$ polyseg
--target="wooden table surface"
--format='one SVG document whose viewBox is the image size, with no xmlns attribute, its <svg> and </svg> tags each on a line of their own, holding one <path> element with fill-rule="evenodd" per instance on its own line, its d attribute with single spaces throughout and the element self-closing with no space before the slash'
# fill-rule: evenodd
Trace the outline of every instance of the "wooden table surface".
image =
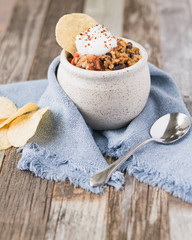
<svg viewBox="0 0 192 240">
<path fill-rule="evenodd" d="M 17 170 L 17 164 L 20 156 L 14 147 L 8 150 L 0 152 L 0 240 L 7 240 L 44 240 L 73 240 L 80 239 L 101 240 L 105 239 L 110 240 L 116 239 L 121 240 L 127 239 L 166 240 L 170 239 L 175 240 L 192 239 L 192 205 L 175 198 L 161 189 L 152 187 L 142 183 L 131 177 L 127 176 L 124 191 L 116 191 L 113 187 L 108 187 L 104 195 L 94 195 L 79 188 L 75 188 L 68 182 L 57 183 L 37 178 L 31 172 Z M 56 0 L 0 0 L 0 83 L 3 84 L 41 78 L 46 77 L 48 67 L 54 57 L 60 54 L 61 49 L 56 43 L 54 33 L 56 23 L 62 15 L 74 12 L 84 12 L 92 16 L 99 22 L 107 26 L 114 35 L 127 37 L 140 43 L 147 49 L 149 56 L 149 61 L 162 68 L 172 75 L 181 92 L 188 109 L 192 113 L 192 28 L 192 0 L 168 0 L 164 1 L 156 0 Z"/>
</svg>

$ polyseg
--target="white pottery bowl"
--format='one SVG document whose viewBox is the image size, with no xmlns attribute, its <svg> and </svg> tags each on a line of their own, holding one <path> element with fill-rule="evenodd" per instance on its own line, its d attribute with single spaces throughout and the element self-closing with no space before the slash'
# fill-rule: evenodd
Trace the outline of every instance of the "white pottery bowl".
<svg viewBox="0 0 192 240">
<path fill-rule="evenodd" d="M 123 40 L 133 42 L 133 46 L 139 47 L 142 58 L 134 65 L 120 70 L 108 71 L 96 71 L 81 69 L 69 63 L 66 57 L 66 53 L 62 50 L 60 60 L 61 62 L 59 66 L 57 75 L 58 81 L 65 92 L 73 101 L 83 116 L 88 125 L 97 130 L 116 129 L 120 128 L 124 126 L 138 115 L 143 109 L 148 99 L 150 88 L 150 76 L 147 62 L 148 56 L 146 50 L 139 44 L 131 40 L 125 39 Z"/>
</svg>

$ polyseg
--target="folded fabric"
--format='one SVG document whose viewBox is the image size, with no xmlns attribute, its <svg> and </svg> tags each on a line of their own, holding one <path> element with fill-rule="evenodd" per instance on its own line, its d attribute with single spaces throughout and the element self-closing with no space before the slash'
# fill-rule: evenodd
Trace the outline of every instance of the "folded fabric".
<svg viewBox="0 0 192 240">
<path fill-rule="evenodd" d="M 118 189 L 122 188 L 124 181 L 123 171 L 135 177 L 140 181 L 147 183 L 153 186 L 158 186 L 168 192 L 189 202 L 192 202 L 192 162 L 190 154 L 192 147 L 192 134 L 191 130 L 184 138 L 175 143 L 167 145 L 151 142 L 144 146 L 139 150 L 122 165 L 120 171 L 115 172 L 108 183 L 100 187 L 90 187 L 90 176 L 103 169 L 108 165 L 102 154 L 119 158 L 141 141 L 148 138 L 151 125 L 161 116 L 167 113 L 174 112 L 181 112 L 187 114 L 191 118 L 188 112 L 176 86 L 172 79 L 165 73 L 151 64 L 149 66 L 151 77 L 151 89 L 148 101 L 144 109 L 139 116 L 129 123 L 127 127 L 115 130 L 99 131 L 95 131 L 88 127 L 79 111 L 73 103 L 63 91 L 57 82 L 56 73 L 59 62 L 59 56 L 52 63 L 49 68 L 48 75 L 48 80 L 38 80 L 0 86 L 0 95 L 10 98 L 19 106 L 29 102 L 35 102 L 41 107 L 49 106 L 50 114 L 41 123 L 35 136 L 31 139 L 27 145 L 19 149 L 22 154 L 21 158 L 18 164 L 18 168 L 22 170 L 30 170 L 37 176 L 51 180 L 60 181 L 70 180 L 75 186 L 79 186 L 86 190 L 96 193 L 102 193 L 107 184 L 111 185 Z"/>
</svg>

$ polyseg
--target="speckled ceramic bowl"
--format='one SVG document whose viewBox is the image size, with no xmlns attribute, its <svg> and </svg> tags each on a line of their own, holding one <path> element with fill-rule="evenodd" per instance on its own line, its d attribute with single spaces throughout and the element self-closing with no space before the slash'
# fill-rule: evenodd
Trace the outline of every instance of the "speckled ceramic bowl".
<svg viewBox="0 0 192 240">
<path fill-rule="evenodd" d="M 120 128 L 124 126 L 138 115 L 143 109 L 148 99 L 150 88 L 150 76 L 147 61 L 148 56 L 146 50 L 139 44 L 131 40 L 125 39 L 123 40 L 133 42 L 133 46 L 139 47 L 142 58 L 133 66 L 119 70 L 111 71 L 94 71 L 81 69 L 69 63 L 63 50 L 60 57 L 61 62 L 59 66 L 57 75 L 59 83 L 68 96 L 69 96 L 79 109 L 88 125 L 97 130 L 116 129 Z"/>
</svg>

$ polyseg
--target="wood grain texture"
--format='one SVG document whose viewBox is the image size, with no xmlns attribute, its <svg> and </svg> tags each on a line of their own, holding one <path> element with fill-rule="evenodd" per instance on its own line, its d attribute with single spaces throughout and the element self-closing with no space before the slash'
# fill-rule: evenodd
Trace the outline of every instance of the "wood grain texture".
<svg viewBox="0 0 192 240">
<path fill-rule="evenodd" d="M 184 202 L 171 196 L 170 198 L 169 211 L 169 215 L 170 223 L 169 221 L 170 227 L 170 235 L 172 240 L 181 240 L 179 239 L 186 240 L 190 240 L 192 235 L 192 205 Z"/>
<path fill-rule="evenodd" d="M 82 12 L 83 4 L 84 4 L 84 0 L 77 0 L 79 1 L 73 0 L 68 1 L 58 0 L 52 1 L 54 0 L 52 0 L 50 4 L 49 10 L 46 17 L 43 30 L 41 34 L 41 37 L 38 49 L 37 48 L 36 54 L 31 71 L 29 78 L 30 79 L 35 79 L 46 78 L 47 76 L 48 67 L 54 58 L 59 55 L 62 49 L 61 48 L 57 43 L 55 39 L 55 28 L 56 24 L 60 17 L 64 15 L 65 14 L 75 12 Z"/>
<path fill-rule="evenodd" d="M 191 1 L 187 0 L 179 1 L 170 0 L 168 1 L 160 1 L 160 11 L 161 33 L 160 37 L 161 39 L 162 51 L 162 55 L 163 69 L 171 75 L 177 84 L 181 92 L 183 97 L 188 101 L 192 101 L 192 84 L 191 80 L 192 70 L 191 66 L 192 64 L 192 30 L 191 26 L 192 20 L 192 6 Z"/>
<path fill-rule="evenodd" d="M 4 33 L 9 22 L 10 18 L 11 17 L 13 8 L 16 0 L 0 0 L 0 39 L 1 39 Z"/>
<path fill-rule="evenodd" d="M 0 173 L 1 171 L 1 167 L 3 163 L 4 155 L 5 151 L 0 151 Z"/>
<path fill-rule="evenodd" d="M 52 192 L 53 182 L 49 182 L 36 177 L 31 173 L 18 170 L 17 165 L 20 156 L 14 148 L 5 151 L 5 154 L 3 164 L 1 168 L 0 181 L 0 237 L 2 240 L 17 239 L 43 239 L 45 234 L 45 228 L 47 221 L 49 211 Z M 49 3 L 48 0 L 33 2 L 29 0 L 22 1 L 18 0 L 14 9 L 11 20 L 0 46 L 0 63 L 1 83 L 8 83 L 16 81 L 25 81 L 28 77 L 35 52 L 40 36 L 41 30 Z"/>
<path fill-rule="evenodd" d="M 107 214 L 107 239 L 122 239 L 137 240 L 144 239 L 148 240 L 161 239 L 169 240 L 169 229 L 168 208 L 167 193 L 160 189 L 156 188 L 150 187 L 146 184 L 140 183 L 135 179 L 126 175 L 125 188 L 123 191 L 117 191 L 113 188 L 110 188 L 109 194 Z"/>
<path fill-rule="evenodd" d="M 6 32 L 3 37 L 1 41 L 0 48 L 0 80 L 1 84 L 14 82 L 23 81 L 27 80 L 28 76 L 34 56 L 43 24 L 45 15 L 49 4 L 49 0 L 38 1 L 18 0 L 13 11 L 13 14 Z"/>
<path fill-rule="evenodd" d="M 106 239 L 112 239 L 110 240 L 121 239 L 127 239 L 127 235 L 128 231 L 130 234 L 130 230 L 128 228 L 128 223 L 130 220 L 130 216 L 131 210 L 130 212 L 132 201 L 131 197 L 133 193 L 133 178 L 126 176 L 125 183 L 126 181 L 125 187 L 122 191 L 118 191 L 111 187 L 109 189 L 108 199 L 107 218 L 107 231 L 106 235 L 107 235 Z"/>
<path fill-rule="evenodd" d="M 123 36 L 130 39 L 134 40 L 139 43 L 145 47 L 148 53 L 149 57 L 149 61 L 157 66 L 161 66 L 161 55 L 160 42 L 159 21 L 159 17 L 158 4 L 156 0 L 150 0 L 146 1 L 142 0 L 125 0 L 124 17 L 124 21 Z"/>
<path fill-rule="evenodd" d="M 0 197 L 0 216 L 4 216 L 7 212 L 11 213 L 6 217 L 6 223 L 2 218 L 0 221 L 1 222 L 0 227 L 1 237 L 5 239 L 44 239 L 45 232 L 50 206 L 52 191 L 54 183 L 50 181 L 43 180 L 39 178 L 34 178 L 33 174 L 29 172 L 18 171 L 16 168 L 16 164 L 20 156 L 17 154 L 15 149 L 12 149 L 8 151 L 7 150 L 2 172 L 3 172 L 0 180 L 2 189 L 0 189 L 2 193 Z M 56 56 L 53 54 L 57 53 L 58 48 L 54 38 L 54 29 L 60 12 L 60 17 L 63 13 L 63 9 L 65 9 L 66 13 L 80 10 L 79 6 L 83 7 L 83 1 L 75 2 L 77 1 L 70 1 L 70 4 L 63 4 L 63 1 L 52 1 L 49 6 L 47 1 L 47 7 L 43 6 L 43 8 L 48 10 L 45 22 L 40 23 L 44 28 L 40 36 L 41 28 L 37 37 L 36 35 L 37 40 L 36 44 L 39 43 L 36 53 L 36 47 L 33 48 L 33 52 L 27 52 L 32 54 L 35 58 L 30 76 L 33 79 L 37 78 L 39 73 L 43 73 L 47 72 L 49 62 Z M 18 18 L 17 13 L 16 16 L 12 18 L 11 24 L 8 29 L 12 32 L 15 30 L 12 24 Z M 25 7 L 24 2 L 18 2 L 19 8 L 16 4 L 16 8 L 20 12 L 20 8 Z M 23 28 L 24 34 L 20 28 L 21 35 L 24 35 L 31 29 Z M 33 23 L 35 15 L 34 14 L 35 10 L 32 11 L 32 16 L 28 16 Z M 27 62 L 25 66 L 28 70 L 31 68 L 32 63 Z M 16 161 L 13 166 L 12 158 Z M 22 54 L 26 54 L 24 48 Z M 54 50 L 49 52 L 48 48 Z M 7 171 L 12 168 L 12 172 Z M 7 184 L 1 184 L 7 181 Z M 38 17 L 41 13 L 37 13 Z M 9 35 L 9 31 L 5 36 Z M 27 36 L 23 36 L 24 40 Z M 45 55 L 47 51 L 49 55 Z M 41 58 L 42 54 L 45 58 Z M 23 72 L 27 69 L 23 68 Z M 51 27 L 51 34 L 49 33 Z M 5 37 L 5 42 L 7 41 Z"/>
<path fill-rule="evenodd" d="M 79 188 L 75 189 L 70 183 L 57 183 L 54 188 L 53 199 L 51 205 L 51 210 L 50 212 L 46 235 L 46 240 L 51 240 L 55 239 L 59 240 L 66 239 L 71 239 L 75 240 L 84 239 L 91 239 L 96 240 L 101 239 L 105 239 L 106 225 L 106 208 L 107 210 L 105 195 L 96 195 L 86 192 Z"/>
<path fill-rule="evenodd" d="M 192 70 L 191 66 L 192 60 L 191 61 L 192 51 L 192 30 L 191 26 L 192 18 L 192 1 L 185 0 L 181 1 L 176 1 L 170 0 L 168 1 L 164 1 L 159 4 L 161 33 L 160 37 L 161 41 L 162 51 L 162 68 L 172 76 L 178 87 L 183 97 L 185 103 L 190 113 L 192 114 L 192 85 L 191 78 Z M 192 205 L 184 202 L 169 195 L 169 223 L 170 233 L 171 239 L 177 240 L 180 239 L 187 240 L 191 239 L 192 231 Z M 179 51 L 177 51 L 178 45 L 179 47 Z"/>
<path fill-rule="evenodd" d="M 147 210 L 146 219 L 145 238 L 143 239 L 159 239 L 168 240 L 170 239 L 169 228 L 169 218 L 168 214 L 169 208 L 168 196 L 169 196 L 165 191 L 156 187 L 156 188 L 149 186 L 147 203 L 146 206 Z"/>
<path fill-rule="evenodd" d="M 116 36 L 122 36 L 123 26 L 123 16 L 124 4 L 124 0 L 104 0 L 106 1 L 100 0 L 95 1 L 91 0 L 86 0 L 85 3 L 85 8 L 84 12 L 89 15 L 93 17 L 98 23 L 106 26 L 111 32 L 113 34 Z"/>
<path fill-rule="evenodd" d="M 160 4 L 160 12 L 161 34 L 162 51 L 163 69 L 171 75 L 179 88 L 183 97 L 185 103 L 190 113 L 192 113 L 192 88 L 191 77 L 192 71 L 191 67 L 192 61 L 191 57 L 192 55 L 192 30 L 191 26 L 192 18 L 192 1 L 184 0 L 180 2 L 171 0 L 169 0 Z M 180 48 L 180 51 L 175 51 L 179 44 Z M 171 40 L 171 44 L 167 44 Z"/>
<path fill-rule="evenodd" d="M 16 151 L 16 149 L 10 149 L 6 151 L 5 158 L 2 169 L 0 177 L 0 221 L 0 231 L 2 240 L 23 239 L 43 239 L 45 232 L 45 227 L 47 220 L 47 216 L 49 211 L 51 194 L 52 194 L 52 187 L 53 183 L 35 177 L 32 173 L 28 172 L 21 171 L 17 169 L 17 163 L 20 157 L 20 156 Z"/>
<path fill-rule="evenodd" d="M 114 190 L 113 188 L 110 188 L 109 195 L 107 215 L 107 239 L 129 239 L 134 240 L 145 239 L 149 240 L 158 239 L 170 239 L 169 232 L 168 203 L 168 194 L 160 189 L 151 187 L 143 183 L 139 183 L 136 179 L 127 176 L 125 183 L 125 189 L 123 192 Z M 159 66 L 161 65 L 161 53 L 159 37 L 158 4 L 152 0 L 149 1 L 139 0 L 134 1 L 130 0 L 125 0 L 124 17 L 124 27 L 123 36 L 134 40 L 144 45 L 148 52 L 150 61 Z"/>
</svg>

